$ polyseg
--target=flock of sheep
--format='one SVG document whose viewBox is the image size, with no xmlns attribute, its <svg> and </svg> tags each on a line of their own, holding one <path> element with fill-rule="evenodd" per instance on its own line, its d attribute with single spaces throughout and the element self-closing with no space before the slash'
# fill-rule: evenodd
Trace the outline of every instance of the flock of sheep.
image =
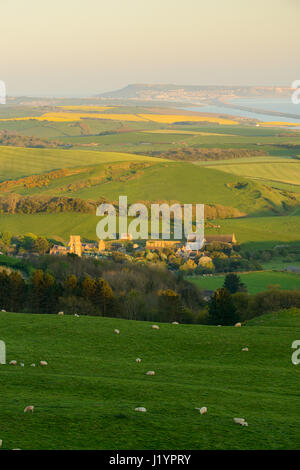
<svg viewBox="0 0 300 470">
<path fill-rule="evenodd" d="M 244 426 L 248 426 L 248 424 L 245 420 L 244 418 L 233 418 L 233 421 L 237 424 Z M 207 412 L 207 407 L 204 406 L 200 408 L 194 408 L 199 411 L 200 415 L 206 414 Z M 138 407 L 134 409 L 136 410 L 134 411 L 141 412 L 147 412 L 147 409 L 144 407 Z M 153 376 L 155 375 L 155 371 L 149 371 L 145 373 L 148 376 Z M 152 329 L 157 330 L 161 328 L 157 325 L 152 325 Z M 237 323 L 236 322 L 235 327 L 241 327 L 242 325 L 241 323 Z M 114 331 L 115 334 L 120 334 L 120 330 L 116 329 Z M 141 363 L 141 358 L 137 358 L 136 361 L 137 363 Z M 246 347 L 241 350 L 243 351 L 249 351 L 248 347 Z M 180 323 L 176 322 L 172 322 L 172 324 L 178 325 Z"/>
<path fill-rule="evenodd" d="M 248 424 L 244 418 L 233 418 L 234 422 L 242 426 L 248 426 Z M 34 413 L 34 405 L 29 405 L 24 408 L 24 413 Z M 203 406 L 200 408 L 194 408 L 199 411 L 200 415 L 203 415 L 207 413 L 207 407 Z M 144 407 L 136 407 L 135 410 L 137 412 L 147 412 L 147 409 Z M 48 366 L 48 361 L 42 360 L 38 363 L 42 367 Z M 8 365 L 17 366 L 17 360 L 11 360 Z M 154 376 L 156 371 L 147 371 L 146 374 L 148 376 Z M 161 328 L 157 325 L 152 325 L 152 330 L 158 330 Z M 136 361 L 139 365 L 142 361 L 140 357 L 136 358 Z M 115 328 L 114 333 L 118 335 L 120 334 L 120 330 Z M 240 323 L 236 323 L 234 327 L 240 327 L 243 325 Z M 58 316 L 63 316 L 65 312 L 58 312 Z M 32 363 L 30 367 L 36 367 L 36 363 Z M 248 351 L 248 347 L 246 347 L 241 350 L 244 351 Z M 3 442 L 0 438 L 0 449 L 2 446 Z M 24 368 L 24 363 L 20 362 L 20 366 Z M 179 323 L 175 321 L 171 324 L 178 325 Z M 75 313 L 74 316 L 79 318 L 79 315 Z M 19 449 L 12 449 L 15 450 L 21 450 Z M 222 325 L 217 325 L 220 326 Z"/>
</svg>

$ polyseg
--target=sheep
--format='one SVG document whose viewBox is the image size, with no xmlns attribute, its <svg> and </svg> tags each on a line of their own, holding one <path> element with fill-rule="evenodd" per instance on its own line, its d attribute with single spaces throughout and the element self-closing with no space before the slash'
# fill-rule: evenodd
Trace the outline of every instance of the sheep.
<svg viewBox="0 0 300 470">
<path fill-rule="evenodd" d="M 157 330 L 159 330 L 161 328 L 157 325 L 152 325 L 152 329 Z"/>
<path fill-rule="evenodd" d="M 147 373 L 146 371 L 146 375 L 150 376 L 154 376 L 155 375 L 155 371 L 148 371 Z"/>
<path fill-rule="evenodd" d="M 63 313 L 65 312 L 62 311 L 58 312 L 59 317 L 60 316 L 63 316 L 65 314 Z"/>
<path fill-rule="evenodd" d="M 30 405 L 31 406 L 26 406 L 24 410 L 24 413 L 30 412 L 33 413 L 34 411 L 34 406 Z"/>
<path fill-rule="evenodd" d="M 245 420 L 244 418 L 235 418 L 233 419 L 236 424 L 239 424 L 243 426 L 248 426 L 248 424 Z"/>
<path fill-rule="evenodd" d="M 75 317 L 79 317 L 79 314 L 75 313 L 74 315 Z"/>
<path fill-rule="evenodd" d="M 141 412 L 145 412 L 148 410 L 144 407 L 138 407 L 134 409 L 136 410 L 134 411 Z"/>
<path fill-rule="evenodd" d="M 243 325 L 239 322 L 234 325 L 236 327 L 240 327 Z"/>
<path fill-rule="evenodd" d="M 137 363 L 141 363 L 141 359 L 139 358 L 137 358 L 136 361 Z"/>
<path fill-rule="evenodd" d="M 246 347 L 241 350 L 243 351 L 249 351 L 248 347 Z"/>
<path fill-rule="evenodd" d="M 9 366 L 10 365 L 16 366 L 17 365 L 17 361 L 16 360 L 12 360 L 9 362 Z"/>
<path fill-rule="evenodd" d="M 200 408 L 194 408 L 198 410 L 199 410 L 200 414 L 203 415 L 201 414 L 206 414 L 207 412 L 207 408 L 206 407 L 202 407 Z"/>
<path fill-rule="evenodd" d="M 7 310 L 3 309 L 0 311 L 5 313 L 6 311 Z"/>
<path fill-rule="evenodd" d="M 40 365 L 43 366 L 47 366 L 48 365 L 47 361 L 42 361 L 44 360 L 40 361 Z"/>
<path fill-rule="evenodd" d="M 34 362 L 33 364 L 32 362 L 31 367 L 35 367 L 36 366 Z"/>
<path fill-rule="evenodd" d="M 20 363 L 20 366 L 23 367 L 24 367 L 25 364 L 24 363 Z"/>
<path fill-rule="evenodd" d="M 171 323 L 174 325 L 178 325 L 180 323 L 175 321 Z"/>
<path fill-rule="evenodd" d="M 114 332 L 116 334 L 120 334 L 120 331 L 117 329 L 115 329 Z"/>
</svg>

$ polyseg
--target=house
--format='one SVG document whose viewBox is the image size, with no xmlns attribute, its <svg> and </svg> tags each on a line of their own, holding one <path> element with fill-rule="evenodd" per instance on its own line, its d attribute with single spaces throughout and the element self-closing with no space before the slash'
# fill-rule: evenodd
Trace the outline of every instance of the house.
<svg viewBox="0 0 300 470">
<path fill-rule="evenodd" d="M 58 245 L 52 245 L 54 246 L 50 248 L 50 255 L 65 255 L 69 252 L 69 248 L 64 246 Z"/>
<path fill-rule="evenodd" d="M 197 241 L 197 234 L 193 233 L 189 234 L 188 234 L 187 240 L 186 247 L 187 252 L 197 252 L 202 249 L 204 242 L 203 240 L 199 241 L 199 243 L 198 244 Z M 197 247 L 195 247 L 195 246 L 196 242 L 197 244 Z"/>
<path fill-rule="evenodd" d="M 236 244 L 237 242 L 234 232 L 233 234 L 227 235 L 218 235 L 220 234 L 212 235 L 205 235 L 205 244 L 213 243 L 217 243 Z"/>
<path fill-rule="evenodd" d="M 105 241 L 101 240 L 97 243 L 98 242 L 90 243 L 81 243 L 81 237 L 77 235 L 71 235 L 69 241 L 68 246 L 54 245 L 50 250 L 50 255 L 66 255 L 69 253 L 75 254 L 80 257 L 83 256 L 96 256 L 96 254 L 105 251 L 106 247 Z"/>
<path fill-rule="evenodd" d="M 175 249 L 179 248 L 179 247 L 181 243 L 180 241 L 172 240 L 163 240 L 160 239 L 156 240 L 147 240 L 146 243 L 146 249 L 153 250 L 168 248 L 175 248 Z"/>
</svg>

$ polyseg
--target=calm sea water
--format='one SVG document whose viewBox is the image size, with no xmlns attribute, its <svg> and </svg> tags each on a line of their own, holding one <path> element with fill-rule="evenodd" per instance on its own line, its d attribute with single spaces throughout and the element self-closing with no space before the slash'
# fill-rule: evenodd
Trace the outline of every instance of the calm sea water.
<svg viewBox="0 0 300 470">
<path fill-rule="evenodd" d="M 296 122 L 300 124 L 300 105 L 296 105 L 291 102 L 291 99 L 261 99 L 255 98 L 253 99 L 249 98 L 247 99 L 239 99 L 231 100 L 231 104 L 236 104 L 242 106 L 255 108 L 267 111 L 269 110 L 274 111 L 293 114 L 299 116 L 296 118 L 289 118 L 265 114 L 259 114 L 252 112 L 243 111 L 238 109 L 212 105 L 201 107 L 193 107 L 185 108 L 186 110 L 222 114 L 252 118 L 262 121 L 267 121 Z"/>
</svg>

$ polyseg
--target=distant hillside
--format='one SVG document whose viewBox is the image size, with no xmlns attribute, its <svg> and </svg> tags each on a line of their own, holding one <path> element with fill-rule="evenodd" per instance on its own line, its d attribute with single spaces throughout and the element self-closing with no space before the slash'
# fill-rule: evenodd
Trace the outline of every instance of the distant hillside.
<svg viewBox="0 0 300 470">
<path fill-rule="evenodd" d="M 154 101 L 193 101 L 202 98 L 231 95 L 238 96 L 289 96 L 291 92 L 289 88 L 285 87 L 241 86 L 194 86 L 167 84 L 131 84 L 121 89 L 97 95 L 102 98 L 117 99 L 147 100 Z"/>
</svg>

